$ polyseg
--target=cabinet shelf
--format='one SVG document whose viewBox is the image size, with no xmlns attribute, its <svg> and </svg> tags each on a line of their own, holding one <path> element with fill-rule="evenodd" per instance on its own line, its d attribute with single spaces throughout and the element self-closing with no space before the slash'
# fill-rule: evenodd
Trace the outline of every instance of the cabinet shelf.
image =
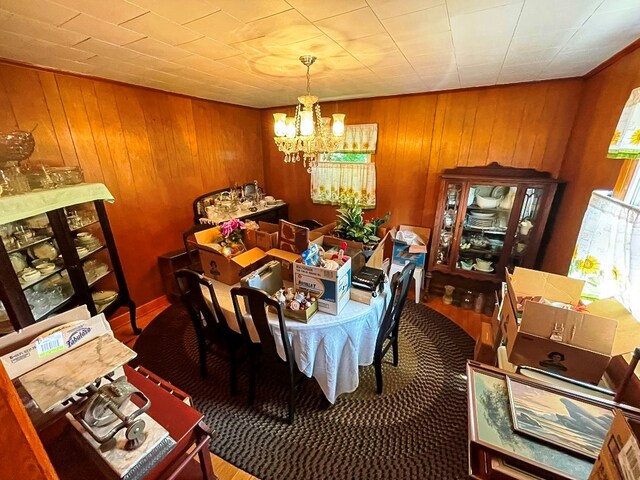
<svg viewBox="0 0 640 480">
<path fill-rule="evenodd" d="M 9 254 L 21 251 L 51 239 L 53 238 L 50 236 L 44 236 L 42 237 L 37 237 L 37 239 L 32 242 L 15 248 L 7 251 L 8 255 Z"/>
<path fill-rule="evenodd" d="M 88 257 L 105 248 L 107 246 L 105 245 L 100 245 L 100 246 L 93 249 L 82 255 L 79 255 L 79 258 L 82 260 Z"/>
<path fill-rule="evenodd" d="M 90 222 L 89 222 L 73 228 L 70 227 L 70 229 L 73 233 L 74 232 L 81 230 L 86 227 L 99 223 L 99 220 L 95 220 Z"/>
<path fill-rule="evenodd" d="M 73 294 L 63 300 L 57 304 L 51 307 L 44 313 L 35 318 L 36 322 L 41 320 L 45 318 L 49 315 L 56 312 L 57 311 L 63 307 L 70 303 L 73 298 Z"/>
<path fill-rule="evenodd" d="M 110 270 L 108 270 L 108 271 L 93 279 L 89 281 L 88 279 L 88 286 L 91 287 L 95 285 L 98 281 L 112 273 L 114 273 Z"/>
<path fill-rule="evenodd" d="M 28 283 L 21 283 L 22 290 L 25 290 L 35 285 L 57 273 L 58 273 L 65 269 L 64 265 L 60 265 L 62 266 L 59 266 L 54 270 L 50 272 L 45 274 L 41 274 L 41 276 Z"/>
</svg>

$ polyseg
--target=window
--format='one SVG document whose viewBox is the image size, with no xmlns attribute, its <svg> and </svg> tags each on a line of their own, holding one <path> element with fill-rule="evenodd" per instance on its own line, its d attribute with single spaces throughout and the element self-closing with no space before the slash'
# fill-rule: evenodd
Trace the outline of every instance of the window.
<svg viewBox="0 0 640 480">
<path fill-rule="evenodd" d="M 345 129 L 345 137 L 338 153 L 320 155 L 318 165 L 311 170 L 311 198 L 314 203 L 337 205 L 355 200 L 362 208 L 369 209 L 375 208 L 376 202 L 376 176 L 375 165 L 372 161 L 371 154 L 376 152 L 377 136 L 377 124 L 361 124 L 357 125 L 347 125 Z"/>
</svg>

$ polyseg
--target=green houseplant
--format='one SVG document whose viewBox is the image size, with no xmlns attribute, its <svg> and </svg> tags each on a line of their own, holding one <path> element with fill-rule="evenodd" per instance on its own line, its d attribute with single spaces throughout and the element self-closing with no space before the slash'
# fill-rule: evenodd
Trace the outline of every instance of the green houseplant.
<svg viewBox="0 0 640 480">
<path fill-rule="evenodd" d="M 336 226 L 334 233 L 339 237 L 344 239 L 363 243 L 367 247 L 371 247 L 378 243 L 380 239 L 376 234 L 378 228 L 390 219 L 390 211 L 382 218 L 376 218 L 366 221 L 364 219 L 364 214 L 361 206 L 357 204 L 356 200 L 352 199 L 347 203 L 341 205 L 337 212 L 337 217 Z"/>
</svg>

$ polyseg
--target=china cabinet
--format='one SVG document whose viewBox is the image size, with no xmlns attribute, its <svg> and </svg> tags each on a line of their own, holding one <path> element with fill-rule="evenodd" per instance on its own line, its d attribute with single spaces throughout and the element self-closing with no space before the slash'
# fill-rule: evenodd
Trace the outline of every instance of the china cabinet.
<svg viewBox="0 0 640 480">
<path fill-rule="evenodd" d="M 104 204 L 114 199 L 103 184 L 82 184 L 55 189 L 35 191 L 28 193 L 0 198 L 0 275 L 2 279 L 0 286 L 0 335 L 14 331 L 81 304 L 86 304 L 92 315 L 104 312 L 108 316 L 121 307 L 129 308 L 132 328 L 137 333 L 134 303 L 130 297 Z"/>
<path fill-rule="evenodd" d="M 431 271 L 457 275 L 472 280 L 501 282 L 504 278 L 505 267 L 511 272 L 515 266 L 535 268 L 539 259 L 540 246 L 559 182 L 548 173 L 529 169 L 503 167 L 496 163 L 482 167 L 460 167 L 447 170 L 442 174 L 435 220 L 429 264 Z"/>
</svg>

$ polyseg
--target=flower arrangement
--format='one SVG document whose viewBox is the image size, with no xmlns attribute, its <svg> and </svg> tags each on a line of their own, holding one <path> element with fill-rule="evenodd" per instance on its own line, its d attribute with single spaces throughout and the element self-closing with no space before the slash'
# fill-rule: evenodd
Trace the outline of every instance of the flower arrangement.
<svg viewBox="0 0 640 480">
<path fill-rule="evenodd" d="M 220 229 L 222 236 L 219 243 L 217 244 L 220 248 L 221 253 L 226 256 L 231 256 L 246 250 L 242 241 L 243 234 L 242 231 L 246 229 L 245 223 L 238 219 L 231 219 L 220 225 Z"/>
</svg>

